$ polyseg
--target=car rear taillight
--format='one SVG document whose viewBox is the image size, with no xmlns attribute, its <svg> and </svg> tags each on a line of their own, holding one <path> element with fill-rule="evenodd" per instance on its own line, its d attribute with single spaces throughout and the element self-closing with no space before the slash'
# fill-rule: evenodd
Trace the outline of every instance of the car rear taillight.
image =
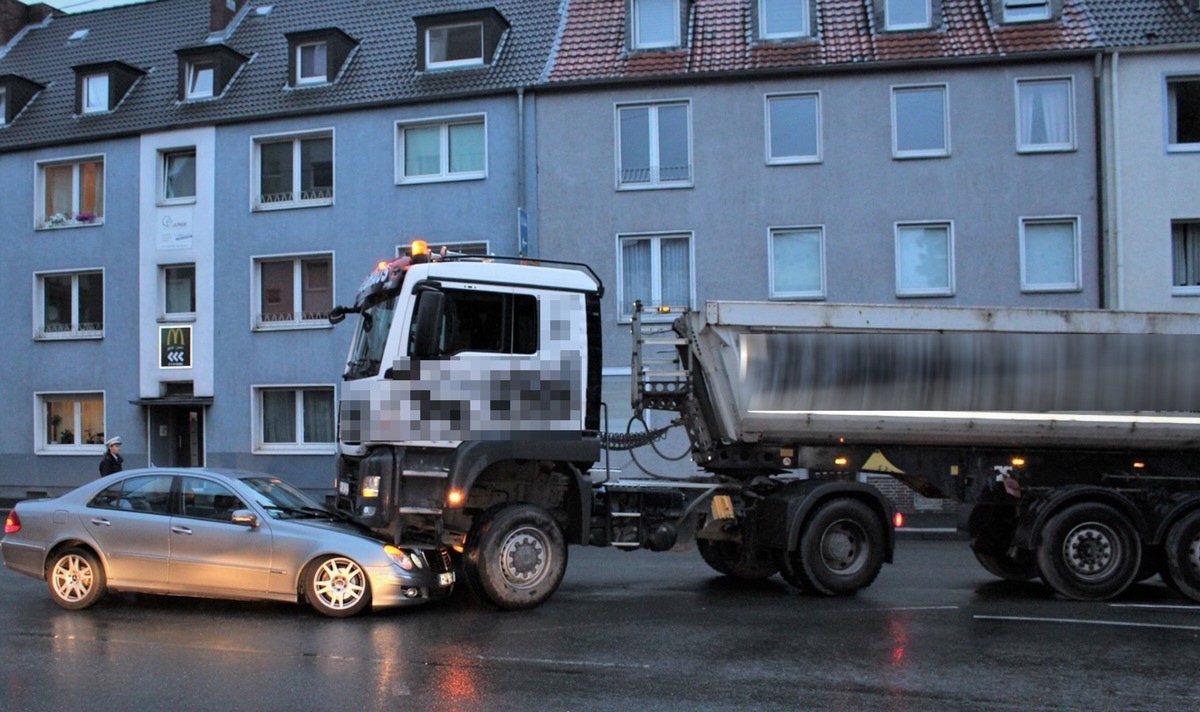
<svg viewBox="0 0 1200 712">
<path fill-rule="evenodd" d="M 10 511 L 6 519 L 4 530 L 4 534 L 9 534 L 19 532 L 21 528 L 20 518 L 15 511 Z"/>
</svg>

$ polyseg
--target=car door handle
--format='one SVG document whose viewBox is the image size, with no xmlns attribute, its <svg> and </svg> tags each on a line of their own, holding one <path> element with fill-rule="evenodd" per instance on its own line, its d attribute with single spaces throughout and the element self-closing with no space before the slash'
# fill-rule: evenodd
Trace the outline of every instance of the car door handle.
<svg viewBox="0 0 1200 712">
<path fill-rule="evenodd" d="M 190 535 L 194 532 L 190 528 L 182 526 L 172 526 L 170 530 L 174 533 L 181 534 Z"/>
<path fill-rule="evenodd" d="M 103 518 L 96 517 L 91 519 L 91 523 L 97 526 L 111 526 L 110 520 Z"/>
</svg>

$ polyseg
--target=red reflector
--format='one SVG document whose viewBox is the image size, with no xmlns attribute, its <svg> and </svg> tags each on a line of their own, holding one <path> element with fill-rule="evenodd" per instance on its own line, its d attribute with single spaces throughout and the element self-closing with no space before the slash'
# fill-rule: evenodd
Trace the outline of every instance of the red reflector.
<svg viewBox="0 0 1200 712">
<path fill-rule="evenodd" d="M 904 522 L 904 515 L 900 512 L 896 512 L 893 517 L 894 527 L 899 528 L 903 526 Z"/>
<path fill-rule="evenodd" d="M 20 519 L 15 511 L 11 511 L 7 516 L 4 529 L 5 534 L 9 534 L 19 532 L 21 528 Z"/>
</svg>

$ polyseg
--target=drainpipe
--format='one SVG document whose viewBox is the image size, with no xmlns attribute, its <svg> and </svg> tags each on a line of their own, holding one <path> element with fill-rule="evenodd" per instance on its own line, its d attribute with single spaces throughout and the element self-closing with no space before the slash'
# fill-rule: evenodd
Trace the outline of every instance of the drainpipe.
<svg viewBox="0 0 1200 712">
<path fill-rule="evenodd" d="M 1107 175 L 1108 154 L 1106 133 L 1108 125 L 1105 119 L 1105 110 L 1107 106 L 1105 99 L 1103 52 L 1095 54 L 1093 76 L 1093 102 L 1097 175 L 1097 217 L 1098 221 L 1097 240 L 1097 270 L 1099 291 L 1098 308 L 1103 309 L 1107 308 L 1110 301 L 1107 280 L 1107 251 L 1108 237 L 1111 227 L 1107 221 L 1108 210 Z"/>
<path fill-rule="evenodd" d="M 1113 138 L 1112 145 L 1113 167 L 1112 171 L 1113 213 L 1113 225 L 1115 260 L 1115 295 L 1113 307 L 1119 310 L 1125 308 L 1125 258 L 1123 222 L 1124 211 L 1123 207 L 1122 186 L 1123 181 L 1121 147 L 1119 71 L 1120 51 L 1114 51 L 1112 57 L 1111 69 L 1112 77 L 1112 114 L 1111 125 Z"/>
<path fill-rule="evenodd" d="M 517 198 L 516 202 L 517 208 L 517 222 L 518 252 L 522 252 L 520 243 L 521 225 L 521 216 L 525 214 L 525 161 L 526 163 L 524 103 L 525 105 L 524 87 L 518 87 L 516 96 L 517 122 L 516 150 L 517 156 Z M 526 225 L 528 219 L 526 214 Z"/>
</svg>

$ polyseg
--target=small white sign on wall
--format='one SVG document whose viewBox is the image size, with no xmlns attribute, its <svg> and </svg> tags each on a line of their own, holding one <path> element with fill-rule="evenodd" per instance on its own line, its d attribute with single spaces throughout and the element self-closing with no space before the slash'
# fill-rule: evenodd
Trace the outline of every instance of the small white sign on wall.
<svg viewBox="0 0 1200 712">
<path fill-rule="evenodd" d="M 193 237 L 193 206 L 180 206 L 160 209 L 158 215 L 159 226 L 158 247 L 162 249 L 188 249 L 192 247 Z"/>
</svg>

